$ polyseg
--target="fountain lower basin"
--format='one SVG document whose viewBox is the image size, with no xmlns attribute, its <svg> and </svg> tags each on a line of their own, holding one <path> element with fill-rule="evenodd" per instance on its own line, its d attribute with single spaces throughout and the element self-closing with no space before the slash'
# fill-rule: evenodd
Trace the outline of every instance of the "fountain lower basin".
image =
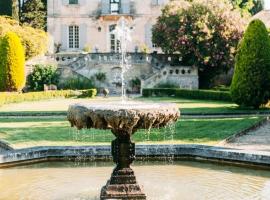
<svg viewBox="0 0 270 200">
<path fill-rule="evenodd" d="M 136 161 L 133 166 L 136 171 L 138 181 L 144 186 L 144 190 L 147 194 L 149 200 L 170 200 L 174 199 L 193 200 L 203 199 L 214 200 L 218 199 L 223 200 L 231 199 L 235 200 L 250 199 L 260 199 L 265 200 L 269 198 L 270 192 L 270 171 L 224 165 L 199 162 L 180 160 L 182 161 L 166 162 L 165 160 L 152 162 L 146 161 L 142 162 Z M 112 162 L 45 162 L 11 168 L 0 169 L 0 199 L 7 199 L 52 200 L 50 199 L 65 200 L 77 199 L 84 200 L 98 200 L 99 196 L 100 188 L 111 172 Z"/>
</svg>

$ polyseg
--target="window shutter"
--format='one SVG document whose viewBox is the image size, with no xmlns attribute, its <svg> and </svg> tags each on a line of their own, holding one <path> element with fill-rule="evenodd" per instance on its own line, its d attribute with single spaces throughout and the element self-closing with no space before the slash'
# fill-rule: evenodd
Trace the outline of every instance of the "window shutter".
<svg viewBox="0 0 270 200">
<path fill-rule="evenodd" d="M 158 0 L 152 0 L 151 3 L 153 6 L 159 5 L 158 4 Z"/>
<path fill-rule="evenodd" d="M 67 5 L 69 4 L 69 0 L 62 0 L 62 4 L 66 6 Z"/>
<path fill-rule="evenodd" d="M 81 24 L 79 27 L 79 48 L 82 49 L 86 46 L 87 40 L 87 25 L 85 24 Z"/>
<path fill-rule="evenodd" d="M 63 50 L 67 50 L 68 46 L 68 26 L 66 25 L 61 25 L 61 49 Z"/>
<path fill-rule="evenodd" d="M 110 0 L 102 0 L 102 14 L 110 14 Z"/>
<path fill-rule="evenodd" d="M 164 5 L 164 0 L 156 0 L 158 1 L 158 5 Z"/>
<path fill-rule="evenodd" d="M 130 0 L 122 0 L 121 3 L 121 8 L 122 14 L 130 14 Z"/>
<path fill-rule="evenodd" d="M 79 0 L 79 5 L 85 5 L 86 4 L 86 0 Z"/>
<path fill-rule="evenodd" d="M 145 44 L 150 48 L 152 48 L 152 24 L 148 22 L 145 26 Z"/>
</svg>

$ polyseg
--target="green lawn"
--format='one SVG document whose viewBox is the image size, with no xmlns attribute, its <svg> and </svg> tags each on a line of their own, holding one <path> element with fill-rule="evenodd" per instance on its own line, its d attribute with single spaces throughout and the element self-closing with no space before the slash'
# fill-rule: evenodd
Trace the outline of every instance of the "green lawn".
<svg viewBox="0 0 270 200">
<path fill-rule="evenodd" d="M 270 108 L 263 108 L 258 110 L 254 110 L 249 108 L 241 108 L 237 105 L 233 103 L 229 102 L 218 101 L 206 100 L 200 100 L 188 99 L 169 97 L 151 97 L 149 98 L 138 98 L 138 100 L 145 101 L 163 102 L 167 102 L 176 103 L 180 109 L 181 113 L 184 114 L 227 114 L 248 113 L 270 113 Z"/>
<path fill-rule="evenodd" d="M 214 113 L 223 114 L 251 113 L 255 114 L 259 112 L 264 113 L 270 113 L 270 109 L 267 108 L 258 110 L 253 110 L 240 108 L 235 104 L 229 102 L 225 102 L 204 100 L 196 100 L 184 99 L 169 97 L 157 97 L 155 98 L 137 98 L 134 100 L 142 101 L 165 102 L 169 102 L 176 103 L 179 107 L 182 114 L 216 114 Z M 94 99 L 55 99 L 42 101 L 30 102 L 25 102 L 14 104 L 3 105 L 0 109 L 0 115 L 11 114 L 17 115 L 22 114 L 60 114 L 65 115 L 69 105 L 72 104 L 82 102 L 97 102 L 118 101 L 121 99 L 118 97 L 112 97 L 108 98 L 98 97 Z"/>
<path fill-rule="evenodd" d="M 13 147 L 18 148 L 33 146 L 54 145 L 79 145 L 102 144 L 108 144 L 114 137 L 110 131 L 91 130 L 84 130 L 78 131 L 74 128 L 70 128 L 69 123 L 63 118 L 50 118 L 46 119 L 42 118 L 26 118 L 14 118 L 0 119 L 0 138 L 10 143 Z M 179 143 L 216 144 L 227 137 L 251 126 L 263 119 L 259 117 L 246 117 L 244 118 L 210 119 L 182 119 L 177 122 L 175 126 L 159 129 L 154 129 L 149 133 L 146 131 L 140 131 L 133 136 L 133 139 L 138 143 Z"/>
</svg>

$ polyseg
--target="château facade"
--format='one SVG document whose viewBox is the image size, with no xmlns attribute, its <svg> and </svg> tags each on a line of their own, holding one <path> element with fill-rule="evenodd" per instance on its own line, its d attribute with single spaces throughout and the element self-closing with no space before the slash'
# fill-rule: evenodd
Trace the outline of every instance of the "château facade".
<svg viewBox="0 0 270 200">
<path fill-rule="evenodd" d="M 100 53 L 117 52 L 119 49 L 119 44 L 115 37 L 114 31 L 116 24 L 120 17 L 124 17 L 128 20 L 131 31 L 132 41 L 128 48 L 128 52 L 137 52 L 146 51 L 151 52 L 159 50 L 152 45 L 152 27 L 155 23 L 157 18 L 161 13 L 162 8 L 170 1 L 168 0 L 48 0 L 48 14 L 47 23 L 48 31 L 53 39 L 53 43 L 58 46 L 60 51 L 67 52 L 78 52 L 84 50 L 93 53 Z"/>
</svg>

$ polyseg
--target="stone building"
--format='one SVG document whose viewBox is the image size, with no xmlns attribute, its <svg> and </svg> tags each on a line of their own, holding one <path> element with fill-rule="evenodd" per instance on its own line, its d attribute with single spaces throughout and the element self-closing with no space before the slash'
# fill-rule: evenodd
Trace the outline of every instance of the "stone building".
<svg viewBox="0 0 270 200">
<path fill-rule="evenodd" d="M 131 32 L 132 42 L 128 45 L 129 58 L 132 66 L 129 73 L 126 74 L 126 81 L 129 89 L 133 90 L 131 82 L 139 79 L 141 83 L 141 87 L 155 87 L 156 85 L 166 83 L 173 84 L 181 88 L 194 89 L 198 89 L 198 69 L 194 66 L 185 66 L 177 55 L 166 55 L 162 53 L 160 49 L 155 48 L 152 43 L 152 28 L 161 12 L 162 8 L 171 0 L 48 0 L 48 17 L 47 22 L 48 31 L 52 37 L 58 53 L 55 54 L 55 59 L 61 72 L 62 82 L 73 77 L 92 79 L 99 73 L 106 73 L 106 80 L 102 82 L 97 81 L 99 87 L 106 87 L 115 93 L 119 93 L 119 78 L 121 70 L 119 66 L 119 43 L 116 38 L 114 31 L 118 20 L 123 16 L 127 20 Z"/>
<path fill-rule="evenodd" d="M 114 30 L 117 22 L 121 16 L 125 17 L 129 22 L 132 35 L 132 45 L 128 47 L 129 52 L 136 52 L 146 48 L 150 52 L 156 49 L 152 46 L 151 38 L 152 34 L 151 31 L 152 25 L 156 23 L 156 18 L 161 14 L 161 10 L 163 7 L 169 0 L 48 0 L 48 17 L 47 21 L 48 25 L 48 32 L 52 35 L 55 44 L 61 45 L 60 50 L 63 51 L 70 51 L 74 52 L 82 50 L 86 50 L 90 52 L 117 52 L 119 48 L 119 44 L 116 40 Z"/>
</svg>

